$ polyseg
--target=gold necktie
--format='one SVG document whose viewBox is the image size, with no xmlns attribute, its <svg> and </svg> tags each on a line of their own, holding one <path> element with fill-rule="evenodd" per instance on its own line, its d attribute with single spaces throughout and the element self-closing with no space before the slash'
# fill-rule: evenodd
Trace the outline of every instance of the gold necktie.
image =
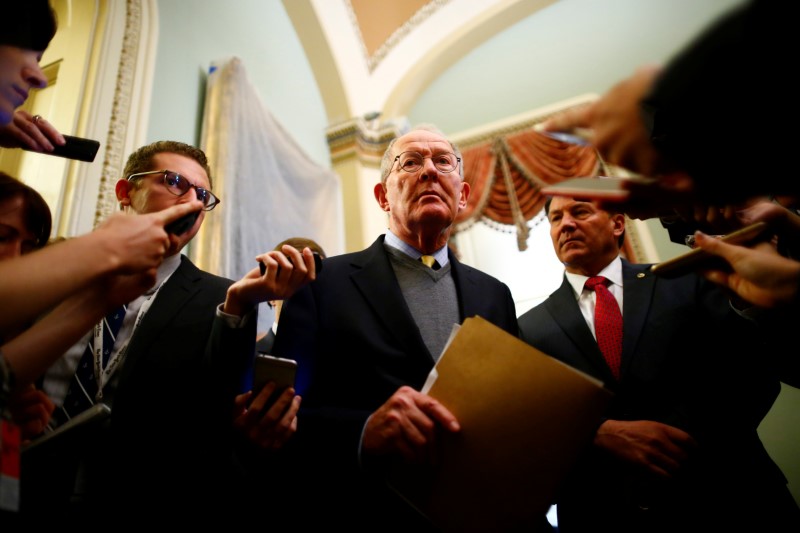
<svg viewBox="0 0 800 533">
<path fill-rule="evenodd" d="M 420 257 L 420 261 L 430 268 L 434 268 L 434 264 L 436 263 L 434 256 L 428 255 L 423 255 Z"/>
</svg>

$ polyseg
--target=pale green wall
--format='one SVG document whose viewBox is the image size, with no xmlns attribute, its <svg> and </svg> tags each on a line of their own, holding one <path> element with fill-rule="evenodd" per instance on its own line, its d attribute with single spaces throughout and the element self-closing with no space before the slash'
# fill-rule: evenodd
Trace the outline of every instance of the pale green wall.
<svg viewBox="0 0 800 533">
<path fill-rule="evenodd" d="M 411 123 L 432 122 L 448 133 L 454 133 L 521 113 L 580 94 L 605 92 L 615 81 L 629 75 L 640 63 L 665 60 L 708 21 L 740 0 L 561 0 L 484 44 L 446 71 L 423 93 L 408 114 Z M 329 164 L 324 132 L 327 125 L 322 100 L 298 38 L 280 0 L 158 0 L 160 30 L 153 101 L 147 140 L 168 139 L 196 142 L 199 137 L 204 80 L 209 62 L 235 55 L 240 57 L 266 106 L 313 159 L 324 165 Z M 786 473 L 795 496 L 800 502 L 800 461 L 796 452 L 800 438 L 800 391 L 786 387 L 760 429 L 765 444 Z M 682 248 L 671 244 L 658 224 L 650 223 L 663 259 L 678 253 Z"/>
<path fill-rule="evenodd" d="M 321 97 L 298 37 L 280 0 L 158 0 L 159 32 L 155 77 L 147 142 L 164 139 L 196 143 L 200 135 L 205 80 L 210 62 L 236 56 L 241 59 L 249 78 L 257 88 L 266 107 L 315 162 L 324 165 L 329 165 L 329 154 L 325 137 L 326 117 Z"/>
</svg>

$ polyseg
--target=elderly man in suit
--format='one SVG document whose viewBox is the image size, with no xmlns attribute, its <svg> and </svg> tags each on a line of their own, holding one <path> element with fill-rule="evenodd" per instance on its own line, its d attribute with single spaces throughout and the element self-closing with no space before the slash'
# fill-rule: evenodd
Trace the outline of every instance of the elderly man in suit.
<svg viewBox="0 0 800 533">
<path fill-rule="evenodd" d="M 263 276 L 257 267 L 236 282 L 199 270 L 181 251 L 198 232 L 206 214 L 220 203 L 211 190 L 211 176 L 205 154 L 195 147 L 175 141 L 159 141 L 140 148 L 129 156 L 122 179 L 115 186 L 121 208 L 136 214 L 159 211 L 175 204 L 199 200 L 204 205 L 197 218 L 170 236 L 170 246 L 156 274 L 155 287 L 129 304 L 115 339 L 105 340 L 104 324 L 90 332 L 49 369 L 42 386 L 56 403 L 62 420 L 76 415 L 84 405 L 101 401 L 113 406 L 109 425 L 80 433 L 54 451 L 31 451 L 22 488 L 22 512 L 41 513 L 42 508 L 86 521 L 113 515 L 115 511 L 135 520 L 143 508 L 165 517 L 203 520 L 215 513 L 229 513 L 237 504 L 234 494 L 239 475 L 231 432 L 234 399 L 254 354 L 257 303 L 286 296 L 315 276 L 311 251 L 286 250 L 292 262 L 280 252 L 270 251 L 257 258 L 269 266 Z M 281 397 L 292 419 L 300 403 L 290 390 Z M 87 381 L 81 377 L 80 367 L 86 364 L 95 369 Z"/>
<path fill-rule="evenodd" d="M 273 353 L 298 360 L 298 392 L 304 396 L 297 433 L 286 450 L 299 453 L 292 475 L 300 484 L 301 507 L 338 525 L 385 530 L 423 530 L 432 526 L 386 487 L 381 466 L 392 460 L 411 462 L 434 460 L 437 432 L 459 432 L 459 422 L 443 405 L 419 391 L 443 349 L 454 324 L 477 314 L 517 336 L 515 306 L 507 285 L 458 261 L 447 245 L 457 213 L 467 205 L 469 186 L 464 180 L 459 150 L 435 128 L 418 127 L 390 142 L 381 164 L 381 182 L 375 185 L 374 194 L 380 208 L 388 214 L 388 231 L 365 250 L 327 258 L 317 280 L 285 301 Z"/>
<path fill-rule="evenodd" d="M 735 526 L 753 531 L 785 531 L 798 529 L 798 509 L 789 492 L 783 474 L 764 449 L 756 431 L 780 390 L 779 373 L 753 324 L 735 312 L 721 290 L 695 273 L 672 279 L 656 278 L 646 265 L 631 264 L 619 256 L 625 229 L 625 215 L 600 209 L 595 203 L 567 197 L 555 197 L 546 204 L 554 250 L 566 269 L 563 283 L 548 299 L 519 317 L 521 337 L 542 351 L 605 382 L 615 395 L 592 445 L 565 484 L 557 500 L 559 532 L 607 531 L 636 532 L 733 530 Z M 606 317 L 615 314 L 622 322 L 616 343 L 606 334 L 611 328 Z M 596 280 L 602 284 L 590 290 Z"/>
</svg>

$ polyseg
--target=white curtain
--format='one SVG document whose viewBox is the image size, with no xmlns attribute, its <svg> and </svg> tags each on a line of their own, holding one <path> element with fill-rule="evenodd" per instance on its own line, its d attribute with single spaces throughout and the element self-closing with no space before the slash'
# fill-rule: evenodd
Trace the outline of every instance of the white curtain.
<svg viewBox="0 0 800 533">
<path fill-rule="evenodd" d="M 241 60 L 235 57 L 212 63 L 208 78 L 204 117 L 200 145 L 209 157 L 214 192 L 221 198 L 221 204 L 207 215 L 200 233 L 193 241 L 188 254 L 203 270 L 237 280 L 257 265 L 255 255 L 272 249 L 279 242 L 290 237 L 308 237 L 319 243 L 329 256 L 342 252 L 344 239 L 341 189 L 338 176 L 332 171 L 313 162 L 273 117 L 249 80 Z M 266 331 L 272 324 L 273 314 L 265 304 L 259 308 L 259 331 Z"/>
</svg>

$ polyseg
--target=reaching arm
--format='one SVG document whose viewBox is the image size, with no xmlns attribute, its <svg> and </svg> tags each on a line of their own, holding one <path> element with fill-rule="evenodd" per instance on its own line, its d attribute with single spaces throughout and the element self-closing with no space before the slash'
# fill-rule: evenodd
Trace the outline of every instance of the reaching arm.
<svg viewBox="0 0 800 533">
<path fill-rule="evenodd" d="M 114 273 L 129 274 L 155 269 L 160 264 L 169 245 L 168 237 L 163 228 L 165 224 L 201 207 L 199 202 L 180 204 L 160 212 L 143 215 L 131 215 L 116 213 L 94 231 L 83 236 L 54 244 L 22 257 L 0 262 L 0 279 L 6 281 L 0 285 L 0 300 L 6 303 L 0 307 L 0 331 L 23 327 L 65 298 L 103 276 Z"/>
<path fill-rule="evenodd" d="M 152 269 L 144 273 L 133 275 L 112 275 L 90 286 L 90 290 L 78 291 L 59 305 L 38 322 L 2 346 L 3 356 L 14 374 L 14 388 L 19 389 L 33 383 L 54 361 L 62 356 L 66 350 L 76 342 L 111 310 L 137 297 L 154 284 L 156 270 Z"/>
</svg>

